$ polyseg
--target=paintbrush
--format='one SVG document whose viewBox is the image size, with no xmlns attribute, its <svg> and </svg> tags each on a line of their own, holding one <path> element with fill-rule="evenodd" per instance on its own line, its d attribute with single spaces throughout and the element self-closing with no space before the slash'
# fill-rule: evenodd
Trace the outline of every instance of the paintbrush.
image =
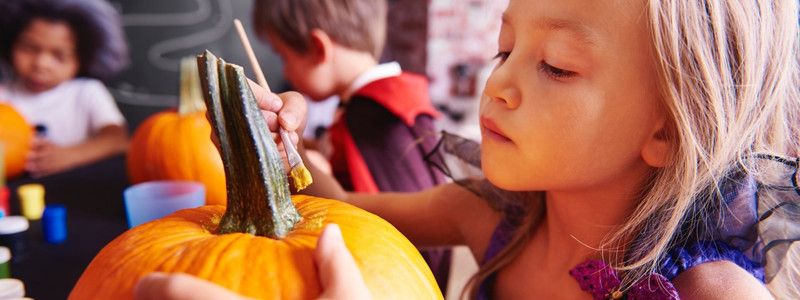
<svg viewBox="0 0 800 300">
<path fill-rule="evenodd" d="M 292 142 L 288 132 L 279 125 L 279 134 L 284 146 L 290 168 L 290 174 L 295 188 L 298 192 L 311 184 L 313 180 L 309 171 L 304 164 L 301 157 Z M 240 39 L 254 71 L 258 84 L 265 89 L 269 93 L 271 93 L 269 86 L 257 60 L 248 38 L 240 20 L 234 18 L 234 23 Z"/>
</svg>

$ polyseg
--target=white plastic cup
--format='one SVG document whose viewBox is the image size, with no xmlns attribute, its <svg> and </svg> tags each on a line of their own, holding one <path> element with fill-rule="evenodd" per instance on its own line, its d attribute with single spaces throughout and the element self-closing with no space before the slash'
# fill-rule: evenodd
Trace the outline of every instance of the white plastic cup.
<svg viewBox="0 0 800 300">
<path fill-rule="evenodd" d="M 205 189 L 204 185 L 198 182 L 188 181 L 152 181 L 138 184 L 128 187 L 124 192 L 124 198 L 129 226 L 131 228 L 150 221 L 164 217 L 178 210 L 198 207 L 205 204 Z"/>
<path fill-rule="evenodd" d="M 0 218 L 0 246 L 8 247 L 12 255 L 11 257 L 12 261 L 17 262 L 22 261 L 25 255 L 27 240 L 26 233 L 30 225 L 28 219 L 22 216 L 8 216 Z"/>
<path fill-rule="evenodd" d="M 9 278 L 0 279 L 0 299 L 24 299 L 25 293 L 25 289 L 24 285 L 22 281 L 18 279 Z"/>
</svg>

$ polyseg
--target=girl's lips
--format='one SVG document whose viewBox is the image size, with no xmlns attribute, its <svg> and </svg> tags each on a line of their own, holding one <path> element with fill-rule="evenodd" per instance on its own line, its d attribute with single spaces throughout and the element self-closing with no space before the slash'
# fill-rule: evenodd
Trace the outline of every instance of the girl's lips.
<svg viewBox="0 0 800 300">
<path fill-rule="evenodd" d="M 511 142 L 511 141 L 494 122 L 494 121 L 486 117 L 480 117 L 480 124 L 484 135 L 490 138 L 504 142 Z"/>
<path fill-rule="evenodd" d="M 41 81 L 29 79 L 24 81 L 24 85 L 30 90 L 34 92 L 38 92 L 46 90 L 49 86 L 43 81 Z"/>
</svg>

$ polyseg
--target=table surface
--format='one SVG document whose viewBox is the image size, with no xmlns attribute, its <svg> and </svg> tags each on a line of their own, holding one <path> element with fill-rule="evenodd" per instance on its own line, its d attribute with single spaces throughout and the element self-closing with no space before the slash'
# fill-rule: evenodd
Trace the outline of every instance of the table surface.
<svg viewBox="0 0 800 300">
<path fill-rule="evenodd" d="M 42 183 L 46 191 L 45 200 L 47 204 L 65 204 L 67 211 L 67 240 L 63 244 L 55 245 L 47 243 L 43 238 L 40 221 L 32 221 L 30 228 L 27 232 L 24 253 L 14 259 L 11 265 L 11 275 L 25 282 L 26 296 L 36 299 L 65 299 L 84 270 L 97 253 L 108 243 L 127 229 L 127 224 L 122 195 L 122 191 L 129 185 L 125 170 L 125 156 L 117 156 L 96 163 L 60 174 L 36 179 L 26 177 L 10 180 L 7 184 L 11 193 L 10 203 L 12 215 L 20 215 L 16 187 L 28 183 Z"/>
</svg>

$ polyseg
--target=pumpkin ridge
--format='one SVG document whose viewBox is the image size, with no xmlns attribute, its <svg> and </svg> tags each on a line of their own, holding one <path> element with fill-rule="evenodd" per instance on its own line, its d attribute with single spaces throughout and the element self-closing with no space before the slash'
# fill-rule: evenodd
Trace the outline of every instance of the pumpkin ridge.
<svg viewBox="0 0 800 300">
<path fill-rule="evenodd" d="M 219 235 L 212 239 L 206 239 L 191 247 L 186 247 L 195 255 L 187 262 L 189 267 L 184 269 L 201 278 L 206 278 L 210 279 L 212 277 L 214 270 L 217 270 L 218 264 L 224 256 L 229 254 L 225 251 L 231 249 L 231 245 L 237 240 L 237 234 L 231 234 L 229 235 Z M 204 257 L 210 256 L 219 258 L 215 261 L 209 261 Z M 234 288 L 229 286 L 225 287 Z"/>
</svg>

